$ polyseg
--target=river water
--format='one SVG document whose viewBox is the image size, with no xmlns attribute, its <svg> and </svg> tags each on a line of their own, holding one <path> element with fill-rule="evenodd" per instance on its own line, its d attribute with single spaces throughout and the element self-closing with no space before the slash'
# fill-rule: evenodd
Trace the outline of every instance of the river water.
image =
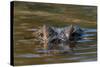
<svg viewBox="0 0 100 67">
<path fill-rule="evenodd" d="M 78 41 L 77 46 L 74 50 L 74 52 L 70 54 L 69 53 L 59 54 L 61 53 L 57 54 L 59 53 L 55 54 L 50 53 L 48 54 L 44 52 L 46 51 L 38 49 L 40 48 L 38 44 L 35 44 L 34 46 L 34 40 L 32 39 L 25 39 L 27 38 L 20 39 L 18 40 L 15 46 L 15 50 L 16 52 L 14 56 L 15 60 L 15 64 L 21 65 L 32 64 L 30 65 L 37 64 L 52 63 L 66 62 L 70 63 L 68 62 L 81 62 L 92 61 L 96 61 L 97 59 L 97 52 L 96 37 L 96 29 L 87 29 L 88 31 L 87 30 L 85 35 L 83 35 L 84 38 L 83 39 Z"/>
<path fill-rule="evenodd" d="M 92 7 L 74 6 L 68 6 L 68 7 L 64 5 L 66 7 L 64 7 L 61 5 L 55 5 L 55 6 L 57 10 L 61 10 L 61 12 L 55 13 L 56 10 L 54 10 L 52 11 L 48 9 L 40 9 L 40 7 L 44 8 L 48 8 L 47 7 L 43 7 L 46 6 L 51 9 L 51 8 L 49 7 L 53 5 L 47 4 L 43 6 L 35 7 L 31 8 L 31 10 L 28 6 L 34 6 L 36 3 L 31 4 L 27 3 L 19 2 L 21 3 L 17 2 L 19 3 L 15 3 L 14 16 L 13 28 L 14 28 L 13 32 L 14 44 L 13 42 L 14 48 L 14 65 L 29 65 L 40 64 L 57 63 L 62 63 L 79 62 L 85 62 L 96 61 L 97 59 L 97 35 L 96 18 L 93 16 L 96 16 L 96 7 Z M 33 31 L 30 29 L 33 29 L 38 28 L 38 27 L 43 25 L 44 24 L 50 24 L 56 26 L 62 26 L 62 27 L 66 25 L 75 24 L 79 24 L 82 29 L 83 29 L 85 33 L 82 37 L 84 38 L 81 40 L 79 40 L 75 47 L 73 52 L 71 53 L 44 53 L 47 51 L 41 50 L 41 47 L 38 41 L 36 42 L 35 42 L 33 37 L 32 36 Z M 38 10 L 35 10 L 33 9 L 37 9 Z M 47 12 L 49 11 L 51 11 L 51 12 Z M 41 11 L 44 10 L 46 11 Z M 40 5 L 42 5 L 41 3 Z"/>
</svg>

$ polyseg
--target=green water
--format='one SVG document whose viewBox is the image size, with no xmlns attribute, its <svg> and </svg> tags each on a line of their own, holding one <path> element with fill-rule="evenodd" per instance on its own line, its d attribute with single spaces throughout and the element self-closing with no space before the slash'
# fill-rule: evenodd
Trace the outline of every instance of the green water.
<svg viewBox="0 0 100 67">
<path fill-rule="evenodd" d="M 29 65 L 40 64 L 57 63 L 64 63 L 75 62 L 79 62 L 96 61 L 97 59 L 97 36 L 96 27 L 97 23 L 96 18 L 97 7 L 93 6 L 80 6 L 74 5 L 50 4 L 34 3 L 16 2 L 14 4 L 14 17 L 13 28 L 14 48 L 13 46 L 14 52 L 14 65 Z M 35 38 L 27 38 L 33 36 L 32 33 L 34 32 L 30 31 L 27 30 L 31 29 L 38 28 L 38 27 L 44 25 L 42 24 L 54 25 L 52 26 L 63 27 L 72 24 L 77 24 L 81 27 L 88 31 L 86 34 L 88 35 L 93 34 L 94 34 L 93 36 L 89 36 L 85 37 L 87 38 L 86 40 L 82 40 L 78 43 L 76 44 L 77 46 L 74 50 L 73 54 L 55 54 L 51 54 L 41 53 L 41 51 L 37 49 L 41 48 L 41 45 L 40 47 L 39 42 L 35 42 L 34 39 Z"/>
</svg>

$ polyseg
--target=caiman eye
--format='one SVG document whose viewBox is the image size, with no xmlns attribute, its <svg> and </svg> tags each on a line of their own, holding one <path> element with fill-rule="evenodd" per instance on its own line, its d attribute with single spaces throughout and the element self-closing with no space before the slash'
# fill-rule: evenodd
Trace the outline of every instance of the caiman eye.
<svg viewBox="0 0 100 67">
<path fill-rule="evenodd" d="M 43 37 L 43 34 L 42 33 L 38 34 L 42 37 Z"/>
</svg>

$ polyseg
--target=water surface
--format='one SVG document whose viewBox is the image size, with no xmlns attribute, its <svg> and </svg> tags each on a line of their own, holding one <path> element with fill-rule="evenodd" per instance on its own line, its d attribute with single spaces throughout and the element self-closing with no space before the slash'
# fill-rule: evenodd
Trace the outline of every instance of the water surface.
<svg viewBox="0 0 100 67">
<path fill-rule="evenodd" d="M 97 40 L 96 17 L 96 7 L 94 6 L 79 6 L 75 5 L 75 6 L 70 5 L 66 5 L 50 4 L 34 3 L 16 2 L 15 1 L 14 12 L 14 20 L 13 24 L 14 30 L 13 34 L 14 40 L 14 60 L 14 64 L 17 65 L 28 65 L 41 64 L 56 63 L 79 62 L 96 61 L 97 59 Z M 47 51 L 41 49 L 41 47 L 38 41 L 36 42 L 34 38 L 33 39 L 32 31 L 39 27 L 40 26 L 44 25 L 42 24 L 49 24 L 54 26 L 61 27 L 67 26 L 71 24 L 76 24 L 80 25 L 80 26 L 85 32 L 85 33 L 82 37 L 83 39 L 78 41 L 77 45 L 76 43 L 76 48 L 74 48 L 74 52 L 72 53 L 47 53 Z M 54 51 L 57 52 L 58 50 Z"/>
</svg>

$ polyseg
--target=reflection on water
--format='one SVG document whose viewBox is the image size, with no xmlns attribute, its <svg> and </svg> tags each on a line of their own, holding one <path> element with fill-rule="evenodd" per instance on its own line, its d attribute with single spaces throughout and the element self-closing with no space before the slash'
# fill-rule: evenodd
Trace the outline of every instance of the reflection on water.
<svg viewBox="0 0 100 67">
<path fill-rule="evenodd" d="M 14 64 L 17 65 L 26 65 L 43 64 L 54 63 L 77 62 L 92 61 L 96 61 L 97 59 L 97 40 L 96 17 L 96 7 L 91 6 L 81 6 L 63 5 L 45 4 L 30 3 L 16 2 L 14 8 L 14 19 L 13 26 L 14 30 L 13 34 L 14 40 Z M 73 51 L 74 52 L 69 53 L 65 51 L 67 50 L 44 50 L 42 49 L 40 44 L 38 40 L 34 38 L 32 34 L 38 27 L 43 25 L 44 24 L 49 24 L 60 27 L 61 26 L 66 26 L 72 24 L 79 24 L 81 28 L 82 27 L 84 31 L 84 35 L 83 35 L 81 40 L 80 40 L 76 43 L 74 43 L 76 46 Z"/>
<path fill-rule="evenodd" d="M 96 53 L 97 55 L 96 48 L 96 43 L 95 45 L 96 37 L 95 39 L 96 35 L 96 30 L 95 32 L 93 28 L 93 30 L 91 29 L 92 30 L 87 29 L 84 29 L 85 34 L 81 37 L 83 37 L 83 39 L 78 41 L 78 43 L 75 43 L 77 47 L 75 48 L 73 53 L 63 53 L 67 50 L 44 50 L 40 47 L 34 47 L 34 46 L 33 44 L 35 44 L 30 42 L 32 41 L 31 40 L 34 42 L 34 38 L 33 41 L 31 38 L 29 39 L 18 40 L 18 43 L 23 43 L 19 45 L 17 46 L 16 44 L 16 47 L 20 46 L 20 45 L 23 46 L 20 48 L 21 47 L 17 48 L 18 53 L 17 51 L 17 53 L 14 57 L 17 59 L 20 59 L 16 61 L 22 61 L 24 62 L 23 63 L 17 62 L 15 63 L 18 64 L 27 64 L 27 63 L 28 61 L 31 62 L 31 64 L 46 63 L 48 62 L 49 63 L 65 62 L 73 62 L 80 61 L 78 62 L 85 61 L 94 61 L 98 60 L 95 58 L 97 58 Z M 31 49 L 28 48 L 28 49 L 32 51 L 33 52 L 27 51 L 25 53 L 23 51 L 25 49 L 27 49 L 28 45 L 29 47 L 29 43 L 31 45 L 33 45 L 33 46 L 32 48 L 30 45 L 30 47 Z M 22 48 L 25 47 L 25 43 L 26 44 L 26 48 L 24 48 Z M 20 53 L 22 50 L 23 53 Z M 25 62 L 23 60 L 27 61 L 27 62 Z M 88 32 L 86 31 L 88 30 Z M 38 44 L 37 46 L 39 46 Z"/>
</svg>

